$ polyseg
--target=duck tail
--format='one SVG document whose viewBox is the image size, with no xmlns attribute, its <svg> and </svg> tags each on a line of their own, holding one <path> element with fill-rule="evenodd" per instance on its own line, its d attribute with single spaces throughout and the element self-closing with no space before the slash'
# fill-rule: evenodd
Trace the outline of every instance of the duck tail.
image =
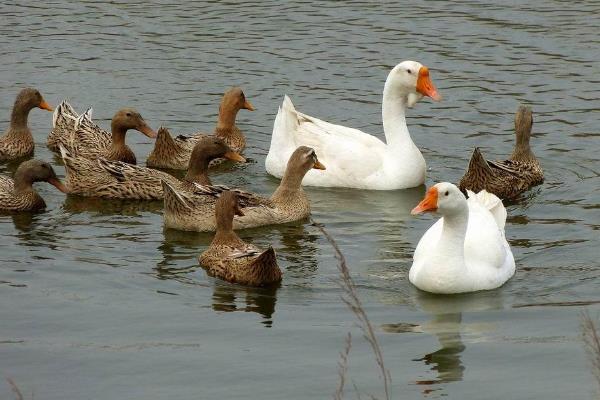
<svg viewBox="0 0 600 400">
<path fill-rule="evenodd" d="M 489 178 L 494 175 L 494 173 L 490 166 L 483 156 L 479 148 L 475 147 L 470 160 L 466 171 L 459 183 L 459 189 L 465 193 L 468 189 L 478 191 L 484 189 Z"/>
<path fill-rule="evenodd" d="M 171 159 L 177 154 L 180 149 L 167 128 L 162 125 L 158 130 L 153 149 L 149 155 L 147 161 L 148 165 L 155 167 L 163 167 L 164 159 Z"/>
<path fill-rule="evenodd" d="M 481 173 L 489 174 L 493 173 L 491 168 L 481 152 L 480 147 L 475 147 L 468 165 L 468 171 L 478 171 Z"/>
<path fill-rule="evenodd" d="M 281 281 L 282 277 L 282 273 L 277 263 L 276 254 L 273 248 L 269 246 L 269 248 L 258 256 L 252 263 L 252 267 L 255 268 L 260 269 L 260 271 L 256 271 L 262 278 L 261 280 L 266 284 L 273 283 Z"/>
<path fill-rule="evenodd" d="M 467 190 L 468 200 L 474 202 L 478 203 L 491 212 L 494 217 L 499 228 L 504 231 L 505 224 L 507 216 L 507 212 L 503 204 L 501 199 L 492 193 L 482 190 L 476 194 L 469 190 Z"/>
<path fill-rule="evenodd" d="M 182 207 L 187 208 L 191 208 L 185 198 L 183 198 L 171 184 L 163 179 L 161 181 L 164 197 L 164 204 L 165 210 L 174 210 Z"/>
</svg>

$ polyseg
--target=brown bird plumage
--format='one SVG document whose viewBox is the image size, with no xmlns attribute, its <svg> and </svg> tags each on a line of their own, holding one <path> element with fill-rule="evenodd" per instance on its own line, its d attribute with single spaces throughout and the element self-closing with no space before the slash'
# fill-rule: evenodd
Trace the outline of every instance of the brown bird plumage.
<svg viewBox="0 0 600 400">
<path fill-rule="evenodd" d="M 44 181 L 50 183 L 64 193 L 68 192 L 67 188 L 59 180 L 50 164 L 39 160 L 29 160 L 20 164 L 14 175 L 14 179 L 4 176 L 0 176 L 0 211 L 37 211 L 46 207 L 45 202 L 33 187 L 33 183 Z"/>
<path fill-rule="evenodd" d="M 208 270 L 206 271 L 211 275 L 233 283 L 251 286 L 264 286 L 279 282 L 282 278 L 282 273 L 277 263 L 275 253 L 272 247 L 263 252 L 253 245 L 245 243 L 233 230 L 233 221 L 234 215 L 244 216 L 239 203 L 237 194 L 230 191 L 222 192 L 216 203 L 215 210 L 215 216 L 217 223 L 217 228 L 215 236 L 208 249 L 199 256 L 199 263 Z"/>
<path fill-rule="evenodd" d="M 530 148 L 530 140 L 533 121 L 532 112 L 529 107 L 520 106 L 515 116 L 515 126 L 516 142 L 514 150 L 509 159 L 502 161 L 486 161 L 479 148 L 475 148 L 466 172 L 460 181 L 459 186 L 462 191 L 470 190 L 476 193 L 484 189 L 496 195 L 502 199 L 512 199 L 532 187 L 540 184 L 544 181 L 543 171 L 538 161 Z"/>
<path fill-rule="evenodd" d="M 237 87 L 233 87 L 224 94 L 220 105 L 218 121 L 213 135 L 202 133 L 197 133 L 191 136 L 180 135 L 174 138 L 167 132 L 159 133 L 153 149 L 147 160 L 147 166 L 155 168 L 178 169 L 187 169 L 191 153 L 196 143 L 203 138 L 214 136 L 223 139 L 226 144 L 234 151 L 240 153 L 245 149 L 246 144 L 246 140 L 244 135 L 235 123 L 237 114 L 240 109 L 255 110 L 250 102 L 246 100 L 245 96 L 241 88 Z M 220 161 L 216 160 L 211 164 L 213 165 Z"/>
<path fill-rule="evenodd" d="M 30 129 L 28 126 L 28 120 L 29 112 L 35 107 L 46 110 L 52 111 L 51 107 L 44 99 L 38 90 L 33 88 L 27 88 L 20 91 L 15 100 L 11 115 L 9 128 L 5 132 L 0 138 L 0 161 L 6 161 L 26 157 L 33 155 L 34 149 L 34 140 Z"/>
</svg>

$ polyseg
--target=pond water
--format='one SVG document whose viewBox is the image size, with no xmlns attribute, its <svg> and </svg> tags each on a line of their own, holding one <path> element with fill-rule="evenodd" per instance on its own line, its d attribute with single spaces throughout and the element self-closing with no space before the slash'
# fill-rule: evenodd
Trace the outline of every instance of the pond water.
<svg viewBox="0 0 600 400">
<path fill-rule="evenodd" d="M 509 206 L 506 232 L 518 265 L 515 277 L 499 290 L 460 296 L 429 296 L 418 291 L 406 280 L 416 242 L 434 220 L 431 215 L 414 217 L 409 214 L 426 189 L 385 192 L 308 188 L 314 216 L 339 241 L 381 345 L 392 380 L 392 398 L 511 399 L 591 399 L 597 389 L 580 341 L 580 312 L 587 307 L 594 316 L 599 309 L 600 173 L 598 167 L 600 58 L 598 32 L 600 9 L 598 2 L 498 2 L 477 0 L 449 2 L 324 2 L 284 1 L 171 4 L 167 2 L 42 2 L 30 6 L 1 4 L 0 49 L 0 105 L 2 130 L 7 124 L 15 94 L 24 86 L 36 86 L 53 106 L 66 97 L 80 112 L 93 105 L 94 119 L 107 128 L 117 107 L 135 106 L 154 129 L 163 124 L 178 134 L 213 129 L 222 92 L 231 85 L 240 85 L 257 111 L 240 111 L 237 124 L 248 136 L 250 164 L 216 170 L 213 181 L 271 194 L 278 182 L 263 171 L 274 117 L 284 94 L 288 93 L 300 111 L 382 136 L 380 97 L 388 70 L 403 59 L 415 59 L 428 66 L 444 101 L 435 104 L 426 99 L 408 112 L 408 127 L 428 162 L 428 183 L 459 180 L 475 145 L 492 158 L 508 156 L 513 146 L 513 115 L 521 102 L 532 106 L 535 120 L 532 147 L 545 169 L 546 182 Z M 65 196 L 46 184 L 37 185 L 49 205 L 46 213 L 0 217 L 0 377 L 14 379 L 27 398 L 45 399 L 301 399 L 330 397 L 337 385 L 337 364 L 348 330 L 353 336 L 348 375 L 348 398 L 355 397 L 352 380 L 362 393 L 383 394 L 373 357 L 342 300 L 333 248 L 308 221 L 241 232 L 242 237 L 261 246 L 274 245 L 285 277 L 279 289 L 247 289 L 210 278 L 195 260 L 211 240 L 211 235 L 162 230 L 161 203 L 111 202 Z M 52 161 L 61 177 L 65 170 L 45 145 L 52 114 L 35 109 L 29 118 L 36 142 L 36 157 Z M 142 162 L 151 150 L 151 140 L 134 132 L 127 139 Z M 0 398 L 11 398 L 10 386 L 1 379 Z M 10 173 L 15 167 L 2 164 L 0 173 Z"/>
</svg>

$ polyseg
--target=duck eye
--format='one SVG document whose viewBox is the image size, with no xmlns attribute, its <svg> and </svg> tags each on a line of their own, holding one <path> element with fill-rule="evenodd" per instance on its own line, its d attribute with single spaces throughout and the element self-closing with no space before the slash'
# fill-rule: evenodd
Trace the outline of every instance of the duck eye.
<svg viewBox="0 0 600 400">
<path fill-rule="evenodd" d="M 127 117 L 131 117 L 131 113 L 129 112 L 127 113 L 126 114 Z"/>
<path fill-rule="evenodd" d="M 449 195 L 449 193 L 447 190 L 444 195 L 447 196 Z"/>
</svg>

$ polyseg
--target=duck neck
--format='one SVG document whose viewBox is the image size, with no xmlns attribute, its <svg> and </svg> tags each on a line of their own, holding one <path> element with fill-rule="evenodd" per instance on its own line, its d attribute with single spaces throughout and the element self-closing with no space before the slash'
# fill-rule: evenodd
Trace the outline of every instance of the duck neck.
<svg viewBox="0 0 600 400">
<path fill-rule="evenodd" d="M 305 174 L 295 170 L 289 164 L 280 183 L 280 184 L 272 196 L 272 200 L 277 201 L 287 201 L 291 199 L 299 194 L 304 196 L 304 192 L 301 185 Z"/>
<path fill-rule="evenodd" d="M 131 149 L 125 144 L 125 137 L 127 129 L 113 123 L 111 124 L 112 138 L 112 142 L 105 157 L 109 160 L 120 161 L 131 164 L 136 164 L 136 159 L 135 155 Z"/>
<path fill-rule="evenodd" d="M 28 117 L 30 112 L 33 107 L 28 106 L 20 103 L 16 101 L 12 110 L 10 124 L 10 131 L 17 133 L 25 132 L 30 134 L 28 126 Z"/>
<path fill-rule="evenodd" d="M 220 107 L 216 130 L 216 135 L 220 137 L 226 137 L 228 133 L 232 132 L 234 130 L 236 118 L 238 111 L 237 109 L 228 107 L 224 107 Z"/>
<path fill-rule="evenodd" d="M 517 134 L 517 137 L 515 147 L 510 157 L 511 160 L 523 162 L 528 162 L 535 161 L 536 159 L 530 147 L 529 140 L 529 135 L 523 134 Z"/>
<path fill-rule="evenodd" d="M 224 212 L 222 210 L 218 210 L 215 215 L 216 219 L 216 232 L 215 236 L 213 240 L 213 244 L 234 244 L 242 242 L 241 240 L 233 230 L 233 210 L 228 210 Z"/>
<path fill-rule="evenodd" d="M 392 89 L 387 81 L 383 92 L 382 113 L 382 117 L 385 136 L 387 145 L 393 147 L 403 146 L 412 142 L 406 123 L 405 114 L 408 100 L 406 96 L 399 94 L 397 89 Z"/>
<path fill-rule="evenodd" d="M 124 147 L 125 145 L 125 137 L 127 130 L 127 129 L 120 125 L 114 122 L 111 123 L 112 141 L 112 146 L 115 147 Z"/>
<path fill-rule="evenodd" d="M 469 215 L 468 206 L 465 201 L 463 207 L 450 213 L 444 214 L 442 232 L 438 246 L 438 252 L 444 259 L 447 264 L 462 267 L 464 267 L 464 247 Z"/>
<path fill-rule="evenodd" d="M 192 183 L 196 183 L 204 185 L 211 185 L 211 182 L 208 176 L 208 169 L 210 161 L 209 157 L 192 157 L 190 161 L 186 175 L 183 179 L 187 182 Z"/>
</svg>

